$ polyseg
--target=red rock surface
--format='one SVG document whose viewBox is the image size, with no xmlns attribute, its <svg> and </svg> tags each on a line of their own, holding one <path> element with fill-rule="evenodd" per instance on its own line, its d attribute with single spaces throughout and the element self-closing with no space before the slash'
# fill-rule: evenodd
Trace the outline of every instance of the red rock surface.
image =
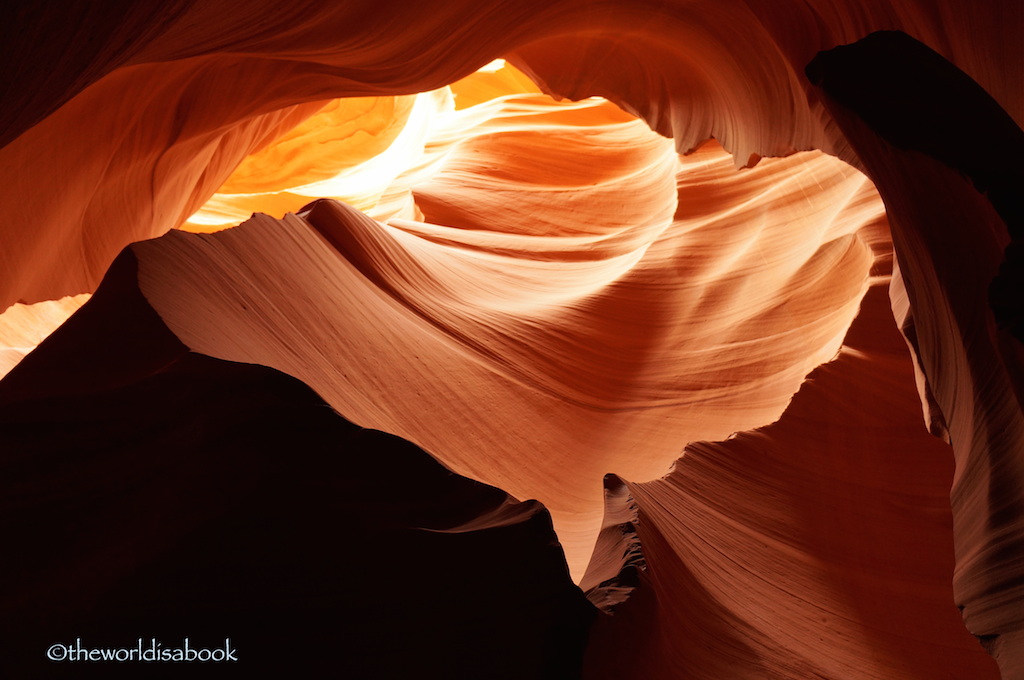
<svg viewBox="0 0 1024 680">
<path fill-rule="evenodd" d="M 74 457 L 72 440 L 29 433 L 71 427 L 77 409 L 91 425 L 75 432 L 101 456 L 124 427 L 88 406 L 97 388 L 156 390 L 138 308 L 72 317 L 70 339 L 12 366 L 83 301 L 126 245 L 138 262 L 137 288 L 162 337 L 216 376 L 224 360 L 270 367 L 304 382 L 349 422 L 404 437 L 456 473 L 545 504 L 571 573 L 600 611 L 586 656 L 584 677 L 1024 678 L 1024 420 L 1022 414 L 1020 154 L 1024 116 L 1024 8 L 1013 3 L 912 1 L 512 2 L 489 5 L 453 2 L 237 3 L 183 0 L 150 10 L 129 2 L 103 9 L 84 2 L 20 10 L 3 45 L 6 76 L 0 151 L 0 339 L 9 443 L 1 453 L 11 470 L 55 447 Z M 56 469 L 8 486 L 8 496 L 63 483 Z M 71 541 L 67 553 L 46 553 L 78 575 L 89 557 Z M 68 498 L 35 493 L 27 506 L 46 514 Z M 168 412 L 152 421 L 177 437 L 187 422 Z M 125 556 L 112 572 L 144 581 L 146 572 Z M 22 575 L 37 549 L 29 544 L 7 567 Z M 57 416 L 33 411 L 57 389 L 62 400 Z M 372 473 L 383 490 L 402 476 L 385 468 Z M 523 70 L 494 67 L 469 75 L 499 56 Z M 558 677 L 536 666 L 522 677 Z M 581 101 L 557 103 L 536 90 Z"/>
<path fill-rule="evenodd" d="M 6 677 L 164 677 L 182 674 L 241 678 L 266 675 L 465 678 L 572 677 L 579 674 L 580 656 L 593 610 L 571 581 L 547 512 L 537 501 L 518 502 L 499 490 L 452 474 L 425 452 L 398 437 L 360 427 L 340 417 L 301 382 L 266 367 L 225 362 L 191 352 L 169 332 L 138 291 L 135 258 L 127 251 L 116 261 L 94 298 L 0 383 L 0 448 L 3 452 L 0 532 L 8 555 L 0 565 L 0 669 Z M 229 637 L 238 663 L 50 663 L 43 654 L 55 643 L 132 648 L 139 637 L 173 647 L 189 636 L 194 648 L 212 647 Z M 81 350 L 92 350 L 88 364 L 77 360 Z"/>
<path fill-rule="evenodd" d="M 629 483 L 625 491 L 637 507 L 636 530 L 646 566 L 632 597 L 597 624 L 588 656 L 587 677 L 789 678 L 998 677 L 993 665 L 961 624 L 950 584 L 953 556 L 949 539 L 952 523 L 948 497 L 953 465 L 946 445 L 923 430 L 908 349 L 893 326 L 883 285 L 873 287 L 836 360 L 813 371 L 778 423 L 718 443 L 692 442 L 666 478 L 642 484 Z"/>
</svg>

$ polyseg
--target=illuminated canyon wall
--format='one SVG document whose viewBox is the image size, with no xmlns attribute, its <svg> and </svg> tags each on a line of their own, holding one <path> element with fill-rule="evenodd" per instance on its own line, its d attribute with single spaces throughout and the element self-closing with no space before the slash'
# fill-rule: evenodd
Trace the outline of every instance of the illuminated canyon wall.
<svg viewBox="0 0 1024 680">
<path fill-rule="evenodd" d="M 615 2 L 249 3 L 180 0 L 152 8 L 139 3 L 25 9 L 4 48 L 9 80 L 2 119 L 0 398 L 4 667 L 15 677 L 140 671 L 130 664 L 76 665 L 46 658 L 54 642 L 120 646 L 142 637 L 234 639 L 240 662 L 213 670 L 250 677 L 254 669 L 391 678 L 1024 678 L 1024 447 L 1020 233 L 1024 102 L 1024 9 L 1001 2 Z"/>
</svg>

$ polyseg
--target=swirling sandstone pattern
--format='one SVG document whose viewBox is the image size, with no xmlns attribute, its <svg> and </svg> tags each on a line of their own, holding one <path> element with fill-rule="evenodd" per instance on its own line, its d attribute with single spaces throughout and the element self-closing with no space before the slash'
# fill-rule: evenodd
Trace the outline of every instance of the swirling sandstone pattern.
<svg viewBox="0 0 1024 680">
<path fill-rule="evenodd" d="M 71 432 L 102 384 L 118 410 L 160 382 L 157 355 L 105 349 L 146 328 L 130 310 L 148 309 L 163 339 L 190 351 L 187 369 L 228 376 L 223 359 L 276 369 L 305 383 L 351 423 L 404 437 L 452 471 L 546 506 L 571 572 L 599 609 L 583 667 L 584 677 L 1024 678 L 1024 419 L 1021 412 L 1019 125 L 1024 119 L 1024 9 L 1012 3 L 836 0 L 458 2 L 235 3 L 182 0 L 153 9 L 127 1 L 103 10 L 90 3 L 26 9 L 17 16 L 18 35 L 2 40 L 8 81 L 0 119 L 2 356 L 7 508 L 52 513 L 61 498 L 38 494 L 63 474 L 23 465 L 41 451 L 74 458 L 74 440 L 30 435 L 33 428 Z M 136 240 L 125 255 L 139 262 L 126 284 L 145 300 L 118 316 L 116 294 L 98 302 L 108 313 L 72 317 L 71 330 L 11 367 L 92 293 L 118 254 Z M 61 564 L 92 565 L 73 540 L 63 550 L 41 551 L 8 516 L 5 530 L 25 554 L 4 565 L 14 579 L 41 565 L 40 593 Z M 580 658 L 579 633 L 565 633 L 566 656 L 541 652 L 526 634 L 521 677 L 571 677 Z M 500 677 L 477 659 L 445 676 L 442 660 L 422 672 L 443 677 Z M 555 558 L 543 551 L 545 588 L 568 594 Z M 94 430 L 96 452 L 117 445 L 117 423 Z M 374 469 L 381 488 L 405 483 L 398 470 Z M 122 551 L 114 572 L 145 579 Z M 466 527 L 512 526 L 485 512 Z M 497 64 L 467 76 L 501 56 L 530 77 Z M 190 427 L 168 412 L 159 427 Z M 582 628 L 588 616 L 565 613 Z"/>
</svg>

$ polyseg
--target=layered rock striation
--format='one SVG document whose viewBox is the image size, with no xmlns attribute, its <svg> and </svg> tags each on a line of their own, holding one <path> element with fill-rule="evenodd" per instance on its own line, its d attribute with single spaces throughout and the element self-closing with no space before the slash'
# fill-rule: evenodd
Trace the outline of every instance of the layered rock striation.
<svg viewBox="0 0 1024 680">
<path fill-rule="evenodd" d="M 0 446 L 5 629 L 20 650 L 4 656 L 16 675 L 57 672 L 42 642 L 83 630 L 103 638 L 187 629 L 238 635 L 263 662 L 286 670 L 302 637 L 345 641 L 345 654 L 309 656 L 309 672 L 351 672 L 369 677 L 1024 678 L 1020 252 L 1024 9 L 1007 3 L 680 1 L 438 2 L 254 3 L 183 0 L 152 9 L 129 2 L 99 8 L 89 3 L 20 9 L 3 44 L 6 78 L 0 122 L 0 344 Z"/>
</svg>

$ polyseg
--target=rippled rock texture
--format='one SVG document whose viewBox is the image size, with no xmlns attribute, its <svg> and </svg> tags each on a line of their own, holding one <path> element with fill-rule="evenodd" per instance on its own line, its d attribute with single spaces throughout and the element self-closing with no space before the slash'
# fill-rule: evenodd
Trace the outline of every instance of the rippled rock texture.
<svg viewBox="0 0 1024 680">
<path fill-rule="evenodd" d="M 1004 3 L 862 2 L 457 2 L 235 3 L 183 0 L 154 9 L 130 2 L 26 8 L 3 43 L 7 77 L 0 135 L 0 294 L 0 448 L 5 630 L 15 676 L 69 671 L 44 659 L 48 644 L 85 633 L 116 643 L 152 633 L 237 636 L 241 655 L 266 667 L 388 678 L 1024 678 L 1024 442 L 1020 256 L 1024 9 Z"/>
</svg>

